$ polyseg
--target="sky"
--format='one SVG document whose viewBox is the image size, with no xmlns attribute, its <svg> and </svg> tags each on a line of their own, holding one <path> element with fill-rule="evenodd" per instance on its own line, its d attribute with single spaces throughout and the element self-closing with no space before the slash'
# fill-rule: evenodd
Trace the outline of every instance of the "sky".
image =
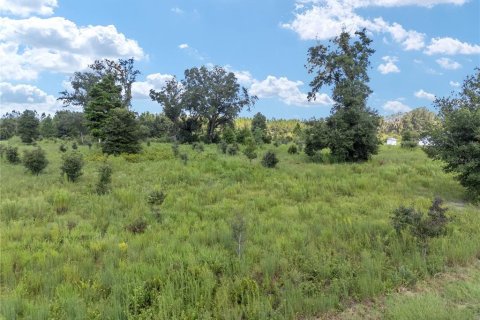
<svg viewBox="0 0 480 320">
<path fill-rule="evenodd" d="M 372 46 L 376 51 L 371 58 L 370 85 L 373 91 L 367 103 L 382 115 L 388 115 L 424 106 L 434 111 L 433 100 L 437 97 L 447 96 L 458 90 L 466 76 L 473 74 L 475 67 L 480 67 L 480 0 L 188 0 L 124 0 L 67 1 L 61 0 L 0 0 L 0 114 L 15 110 L 33 109 L 39 112 L 52 113 L 63 108 L 56 99 L 61 91 L 69 88 L 69 79 L 73 72 L 86 70 L 95 59 L 134 58 L 141 73 L 133 87 L 133 109 L 138 112 L 161 112 L 162 107 L 148 98 L 149 89 L 160 89 L 173 75 L 182 80 L 185 69 L 197 66 L 221 66 L 236 74 L 239 83 L 260 99 L 250 112 L 242 111 L 242 116 L 251 116 L 258 111 L 270 118 L 291 118 L 304 119 L 324 117 L 329 114 L 332 104 L 330 87 L 322 88 L 315 101 L 308 101 L 309 82 L 314 78 L 305 68 L 308 48 L 318 44 L 325 44 L 344 29 L 350 32 L 366 28 L 373 41 Z"/>
</svg>

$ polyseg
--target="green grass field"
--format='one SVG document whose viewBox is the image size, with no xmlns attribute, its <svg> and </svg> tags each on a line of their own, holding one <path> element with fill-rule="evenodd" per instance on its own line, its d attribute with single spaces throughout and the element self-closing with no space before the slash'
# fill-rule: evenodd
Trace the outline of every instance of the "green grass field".
<svg viewBox="0 0 480 320">
<path fill-rule="evenodd" d="M 464 190 L 452 177 L 441 170 L 441 164 L 428 159 L 421 150 L 406 151 L 396 147 L 382 147 L 380 153 L 365 164 L 317 164 L 309 162 L 305 154 L 289 155 L 286 144 L 276 148 L 280 161 L 276 169 L 263 168 L 258 159 L 250 163 L 244 155 L 224 156 L 212 144 L 202 154 L 183 144 L 179 148 L 190 155 L 187 165 L 173 157 L 171 145 L 152 143 L 142 154 L 107 158 L 113 169 L 112 193 L 100 196 L 95 193 L 97 169 L 105 159 L 97 149 L 79 146 L 85 160 L 84 174 L 77 183 L 70 183 L 60 176 L 61 156 L 58 143 L 45 141 L 38 144 L 46 150 L 50 164 L 42 175 L 33 176 L 21 165 L 12 165 L 1 159 L 0 216 L 1 254 L 0 287 L 0 315 L 6 319 L 292 319 L 315 318 L 327 313 L 340 311 L 356 303 L 394 292 L 401 287 L 412 287 L 418 280 L 430 277 L 449 268 L 470 265 L 480 256 L 480 208 L 464 202 Z M 390 223 L 391 212 L 400 205 L 412 205 L 425 211 L 437 195 L 445 200 L 451 222 L 446 236 L 432 240 L 426 258 L 412 237 L 398 237 Z M 239 257 L 231 226 L 237 214 L 243 216 L 246 223 L 246 238 Z M 146 200 L 152 190 L 163 190 L 167 196 L 159 214 L 153 213 Z M 441 299 L 432 294 L 426 308 L 406 298 L 405 303 L 423 312 L 434 312 Z M 125 228 L 139 218 L 146 220 L 149 226 L 144 233 L 134 234 Z M 403 300 L 389 308 L 391 319 L 414 319 L 403 315 L 405 308 L 396 308 Z M 19 145 L 21 150 L 32 148 L 12 140 L 10 144 Z M 468 309 L 464 315 L 474 316 L 476 310 Z"/>
</svg>

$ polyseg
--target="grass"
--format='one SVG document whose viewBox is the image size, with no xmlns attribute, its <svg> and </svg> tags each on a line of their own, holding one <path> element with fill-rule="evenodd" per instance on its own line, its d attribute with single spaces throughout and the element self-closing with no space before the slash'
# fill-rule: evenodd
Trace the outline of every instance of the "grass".
<svg viewBox="0 0 480 320">
<path fill-rule="evenodd" d="M 24 167 L 1 160 L 0 213 L 1 256 L 0 283 L 0 314 L 6 319 L 286 319 L 310 318 L 345 309 L 354 303 L 391 293 L 401 287 L 410 287 L 420 280 L 452 267 L 470 265 L 480 254 L 480 208 L 464 203 L 464 189 L 449 175 L 442 172 L 440 163 L 432 162 L 420 150 L 408 151 L 393 147 L 384 147 L 370 162 L 359 164 L 311 164 L 303 154 L 289 155 L 287 145 L 265 147 L 258 154 L 262 155 L 269 149 L 276 149 L 280 162 L 274 170 L 262 167 L 258 159 L 252 162 L 242 155 L 230 156 L 221 154 L 215 146 L 206 146 L 204 152 L 199 152 L 186 145 L 180 146 L 180 153 L 189 154 L 187 165 L 174 157 L 170 145 L 153 143 L 141 154 L 107 158 L 113 169 L 111 194 L 99 195 L 95 191 L 99 168 L 105 159 L 98 149 L 78 146 L 86 162 L 84 173 L 75 184 L 60 176 L 61 156 L 56 142 L 45 141 L 38 144 L 47 152 L 49 165 L 39 177 L 27 173 Z M 445 237 L 432 240 L 426 258 L 413 239 L 396 235 L 388 218 L 394 209 L 403 204 L 426 210 L 437 195 L 445 199 L 453 220 Z M 238 215 L 242 217 L 245 225 L 240 256 L 231 226 Z M 153 210 L 147 200 L 149 193 L 159 190 L 165 192 L 166 198 L 158 210 Z M 408 299 L 397 304 L 404 309 L 421 310 L 425 305 Z M 143 233 L 131 233 L 126 227 L 138 221 L 146 221 L 147 227 Z M 432 295 L 425 303 L 435 306 L 443 301 Z M 31 149 L 12 139 L 9 143 L 24 149 Z"/>
</svg>

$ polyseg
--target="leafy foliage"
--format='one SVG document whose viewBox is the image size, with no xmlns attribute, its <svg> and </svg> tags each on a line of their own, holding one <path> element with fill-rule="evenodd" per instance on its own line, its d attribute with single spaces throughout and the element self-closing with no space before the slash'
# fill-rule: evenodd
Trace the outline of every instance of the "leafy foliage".
<svg viewBox="0 0 480 320">
<path fill-rule="evenodd" d="M 257 154 L 256 152 L 257 146 L 254 139 L 250 137 L 245 141 L 245 148 L 243 152 L 244 154 L 250 161 L 257 158 Z"/>
<path fill-rule="evenodd" d="M 337 37 L 330 41 L 330 46 L 319 45 L 309 48 L 307 68 L 309 73 L 316 73 L 315 77 L 310 84 L 312 89 L 308 96 L 310 100 L 315 98 L 320 89 L 326 85 L 334 85 L 332 97 L 335 103 L 332 109 L 332 114 L 326 121 L 326 131 L 321 122 L 314 130 L 309 133 L 306 143 L 306 153 L 312 155 L 321 148 L 329 147 L 335 160 L 353 162 L 368 160 L 372 154 L 377 153 L 379 141 L 377 137 L 377 131 L 380 119 L 376 112 L 366 106 L 367 99 L 372 91 L 367 84 L 369 80 L 367 69 L 370 64 L 369 58 L 375 51 L 369 47 L 372 40 L 366 35 L 366 30 L 354 32 L 359 39 L 350 44 L 351 36 L 348 32 L 344 31 Z M 337 47 L 332 49 L 331 45 Z"/>
<path fill-rule="evenodd" d="M 279 161 L 277 157 L 275 152 L 271 151 L 267 151 L 262 159 L 262 164 L 263 166 L 268 168 L 272 168 L 276 167 L 276 166 Z"/>
<path fill-rule="evenodd" d="M 405 130 L 402 135 L 401 147 L 406 148 L 414 148 L 418 146 L 419 139 L 417 134 L 414 132 L 409 130 Z"/>
<path fill-rule="evenodd" d="M 79 177 L 83 174 L 82 169 L 84 164 L 83 157 L 80 153 L 76 152 L 70 152 L 72 153 L 65 154 L 62 158 L 63 162 L 61 168 L 62 175 L 66 175 L 68 181 L 74 182 L 78 180 Z"/>
<path fill-rule="evenodd" d="M 47 160 L 45 151 L 39 147 L 36 148 L 36 149 L 29 151 L 28 150 L 24 151 L 23 161 L 22 162 L 27 169 L 33 174 L 37 175 L 41 173 L 47 166 L 49 162 Z"/>
<path fill-rule="evenodd" d="M 23 143 L 31 143 L 38 138 L 40 134 L 39 130 L 39 126 L 40 122 L 37 116 L 36 111 L 30 110 L 25 110 L 18 119 L 18 133 Z"/>
<path fill-rule="evenodd" d="M 440 125 L 430 131 L 430 145 L 425 148 L 427 154 L 436 159 L 440 159 L 446 163 L 444 168 L 448 172 L 452 172 L 456 173 L 461 184 L 466 187 L 472 197 L 476 197 L 480 198 L 480 69 L 477 68 L 475 74 L 466 78 L 463 84 L 461 92 L 455 96 L 444 98 L 439 98 L 434 102 L 439 111 Z"/>
<path fill-rule="evenodd" d="M 109 192 L 111 188 L 111 183 L 112 167 L 108 163 L 104 163 L 99 167 L 98 172 L 98 181 L 96 186 L 96 190 L 97 194 L 102 195 L 103 195 Z"/>
<path fill-rule="evenodd" d="M 12 164 L 17 164 L 21 162 L 18 152 L 18 148 L 13 146 L 7 146 L 5 149 L 5 153 L 7 161 Z"/>
<path fill-rule="evenodd" d="M 134 113 L 124 108 L 116 108 L 111 110 L 110 109 L 108 116 L 102 129 L 102 135 L 104 139 L 102 146 L 102 151 L 107 154 L 111 154 L 118 155 L 122 153 L 138 153 L 141 149 L 138 127 L 138 123 L 136 121 Z"/>
<path fill-rule="evenodd" d="M 288 149 L 287 152 L 290 154 L 296 154 L 298 153 L 298 149 L 297 145 L 293 144 L 291 144 Z"/>
</svg>

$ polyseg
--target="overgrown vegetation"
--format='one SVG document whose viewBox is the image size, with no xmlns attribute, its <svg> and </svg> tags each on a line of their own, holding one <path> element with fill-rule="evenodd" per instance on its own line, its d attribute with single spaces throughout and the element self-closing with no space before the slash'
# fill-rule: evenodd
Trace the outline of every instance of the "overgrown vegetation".
<svg viewBox="0 0 480 320">
<path fill-rule="evenodd" d="M 39 147 L 35 149 L 30 151 L 25 149 L 22 161 L 22 162 L 27 169 L 33 174 L 35 175 L 39 175 L 47 166 L 48 165 L 48 161 L 46 157 L 45 151 Z"/>
</svg>

